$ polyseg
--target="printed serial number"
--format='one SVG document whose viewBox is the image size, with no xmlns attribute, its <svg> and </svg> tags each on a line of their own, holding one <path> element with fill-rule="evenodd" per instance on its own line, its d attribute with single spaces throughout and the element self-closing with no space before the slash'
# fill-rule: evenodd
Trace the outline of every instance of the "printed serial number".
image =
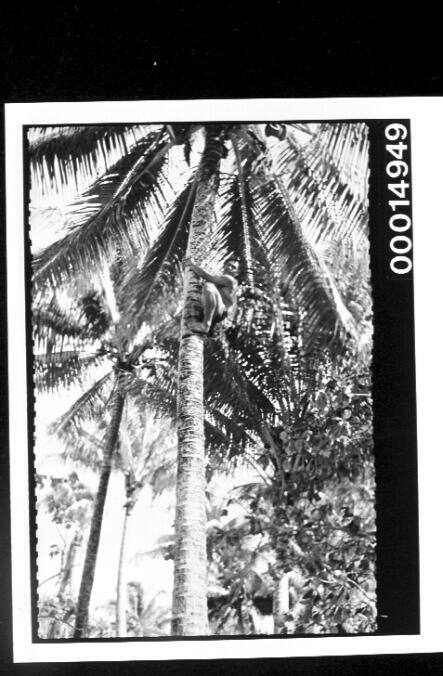
<svg viewBox="0 0 443 676">
<path fill-rule="evenodd" d="M 411 237 L 406 234 L 411 228 L 411 217 L 403 211 L 410 207 L 410 183 L 405 180 L 409 174 L 409 165 L 403 158 L 408 156 L 408 145 L 405 141 L 408 135 L 408 130 L 402 123 L 390 123 L 385 130 L 385 137 L 388 142 L 385 150 L 394 158 L 386 163 L 386 175 L 394 181 L 388 183 L 388 190 L 392 193 L 393 199 L 387 201 L 392 212 L 389 221 L 389 227 L 392 233 L 389 244 L 391 251 L 395 255 L 391 258 L 390 267 L 393 272 L 400 275 L 406 274 L 411 271 L 412 267 L 411 253 L 412 247 Z"/>
</svg>

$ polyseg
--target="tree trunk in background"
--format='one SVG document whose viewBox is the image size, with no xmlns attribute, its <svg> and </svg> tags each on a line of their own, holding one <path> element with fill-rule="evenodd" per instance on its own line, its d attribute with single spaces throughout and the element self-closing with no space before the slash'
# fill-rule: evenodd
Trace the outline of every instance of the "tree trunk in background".
<svg viewBox="0 0 443 676">
<path fill-rule="evenodd" d="M 191 334 L 187 328 L 187 320 L 198 317 L 201 307 L 201 282 L 189 268 L 185 275 L 184 306 L 182 318 L 178 376 L 178 461 L 177 472 L 173 606 L 172 611 L 172 633 L 179 635 L 204 635 L 209 633 L 207 610 L 207 581 L 206 540 L 204 436 L 203 373 L 203 336 Z M 214 217 L 214 206 L 219 180 L 219 162 L 224 148 L 219 139 L 221 129 L 213 125 L 206 125 L 206 142 L 199 171 L 199 179 L 191 223 L 187 255 L 193 258 L 197 264 L 201 262 L 210 244 L 210 232 Z"/>
<path fill-rule="evenodd" d="M 243 252 L 246 282 L 251 289 L 254 287 L 254 279 L 252 263 L 251 243 L 250 220 L 248 212 L 245 187 L 245 179 L 242 164 L 240 152 L 237 139 L 234 133 L 231 133 L 230 136 L 236 159 L 238 175 L 238 180 L 242 220 L 243 244 Z"/>
<path fill-rule="evenodd" d="M 284 573 L 277 582 L 274 592 L 273 601 L 274 634 L 282 633 L 280 632 L 285 628 L 286 615 L 289 611 L 289 580 L 291 573 Z"/>
<path fill-rule="evenodd" d="M 58 594 L 60 596 L 64 596 L 66 592 L 70 593 L 70 588 L 72 576 L 72 571 L 75 564 L 75 560 L 83 538 L 83 531 L 77 530 L 70 543 L 65 558 Z"/>
<path fill-rule="evenodd" d="M 285 484 L 280 482 L 274 488 L 273 520 L 275 524 L 273 541 L 276 557 L 275 571 L 276 579 L 273 600 L 274 633 L 279 634 L 285 629 L 288 614 L 291 609 L 291 603 L 289 587 L 294 581 L 294 572 L 296 565 L 294 559 L 294 544 L 291 540 L 290 507 L 285 498 Z"/>
<path fill-rule="evenodd" d="M 57 594 L 57 598 L 60 605 L 64 603 L 66 594 L 70 595 L 70 589 L 72 577 L 72 571 L 75 564 L 75 560 L 82 540 L 82 532 L 77 529 L 69 544 L 67 550 L 63 558 L 63 562 L 61 571 L 59 588 Z M 67 625 L 62 623 L 59 618 L 55 617 L 51 623 L 48 632 L 48 638 L 64 638 L 64 633 L 66 633 Z M 65 618 L 67 621 L 69 616 Z"/>
<path fill-rule="evenodd" d="M 127 528 L 130 515 L 130 507 L 126 505 L 125 509 L 120 549 L 117 586 L 116 624 L 116 637 L 125 637 L 127 634 L 126 614 L 127 604 L 127 591 L 126 568 L 126 555 L 127 533 Z"/>
<path fill-rule="evenodd" d="M 112 463 L 112 458 L 118 436 L 125 396 L 121 387 L 123 378 L 121 374 L 116 375 L 115 388 L 110 402 L 111 418 L 104 445 L 104 452 L 98 488 L 94 504 L 90 530 L 78 599 L 74 634 L 74 638 L 81 638 L 87 626 L 90 600 L 94 577 L 104 509 Z"/>
</svg>

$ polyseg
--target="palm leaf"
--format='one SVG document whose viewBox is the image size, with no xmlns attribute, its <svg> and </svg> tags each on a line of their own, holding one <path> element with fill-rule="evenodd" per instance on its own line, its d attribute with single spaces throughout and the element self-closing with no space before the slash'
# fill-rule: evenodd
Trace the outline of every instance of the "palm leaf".
<svg viewBox="0 0 443 676">
<path fill-rule="evenodd" d="M 32 322 L 33 336 L 35 343 L 47 345 L 48 341 L 54 342 L 55 336 L 62 341 L 75 339 L 83 341 L 89 338 L 88 329 L 73 318 L 62 311 L 56 303 L 52 302 L 45 307 L 38 306 L 33 308 L 32 317 Z"/>
<path fill-rule="evenodd" d="M 145 257 L 139 270 L 130 270 L 124 285 L 122 293 L 126 296 L 127 306 L 133 314 L 133 319 L 147 314 L 149 306 L 152 302 L 152 294 L 164 293 L 177 283 L 177 277 L 186 248 L 190 222 L 195 196 L 195 178 L 185 186 L 166 216 L 165 224 L 153 247 Z"/>
<path fill-rule="evenodd" d="M 55 292 L 48 301 L 47 294 L 36 294 L 33 302 L 32 327 L 35 353 L 43 351 L 49 355 L 56 352 L 60 353 L 69 350 L 74 351 L 79 354 L 89 348 L 97 340 L 103 338 L 110 325 L 110 318 L 103 300 L 98 292 L 92 288 L 85 292 L 85 283 L 83 289 L 79 289 L 74 286 L 60 296 Z M 79 296 L 82 291 L 83 295 Z"/>
<path fill-rule="evenodd" d="M 84 322 L 87 328 L 87 334 L 90 339 L 98 339 L 102 338 L 109 328 L 112 322 L 109 310 L 101 294 L 96 289 L 92 289 L 78 299 L 78 307 L 77 311 L 79 315 L 80 320 Z"/>
<path fill-rule="evenodd" d="M 103 441 L 83 428 L 76 425 L 75 432 L 75 436 L 69 433 L 64 435 L 60 432 L 59 435 L 65 442 L 59 456 L 64 460 L 82 467 L 88 467 L 98 471 L 100 467 L 103 454 Z M 97 414 L 100 412 L 97 409 Z"/>
<path fill-rule="evenodd" d="M 259 424 L 260 417 L 266 412 L 271 412 L 273 407 L 264 388 L 262 379 L 258 376 L 255 381 L 249 377 L 244 368 L 245 364 L 244 355 L 247 354 L 254 362 L 254 369 L 260 367 L 260 356 L 250 349 L 251 344 L 244 344 L 245 350 L 241 352 L 238 348 L 239 331 L 231 330 L 230 335 L 231 341 L 236 344 L 237 349 L 223 348 L 215 343 L 207 345 L 205 351 L 205 399 L 215 406 L 237 410 L 240 414 L 239 420 L 254 420 Z"/>
<path fill-rule="evenodd" d="M 248 228 L 247 235 L 250 241 L 246 242 L 243 224 L 242 207 L 240 193 L 240 179 L 235 177 L 229 180 L 225 179 L 221 181 L 220 192 L 218 202 L 218 207 L 220 212 L 219 229 L 225 234 L 226 248 L 229 254 L 240 261 L 239 281 L 242 282 L 250 281 L 253 264 L 253 255 L 250 248 L 254 246 L 252 240 L 253 236 L 253 232 L 252 228 Z M 249 218 L 251 203 L 249 200 L 246 207 L 248 215 L 248 227 L 251 219 Z"/>
<path fill-rule="evenodd" d="M 306 232 L 316 243 L 332 236 L 358 243 L 367 235 L 368 146 L 366 125 L 329 125 L 322 125 L 312 141 L 304 146 L 300 145 L 293 135 L 289 134 L 277 158 L 275 167 L 278 174 L 283 176 L 292 201 Z"/>
<path fill-rule="evenodd" d="M 344 340 L 347 333 L 356 338 L 356 328 L 352 316 L 346 308 L 336 284 L 325 263 L 321 260 L 305 233 L 295 208 L 293 198 L 282 179 L 266 170 L 261 180 L 255 180 L 256 165 L 261 168 L 266 157 L 261 155 L 256 148 L 252 154 L 244 142 L 241 153 L 237 152 L 238 160 L 245 163 L 244 173 L 250 175 L 249 183 L 245 181 L 243 193 L 245 204 L 243 210 L 255 216 L 250 220 L 250 247 L 255 266 L 264 260 L 262 249 L 266 250 L 266 266 L 279 259 L 286 283 L 296 289 L 297 302 L 307 310 L 311 328 L 312 347 L 314 343 L 328 343 L 333 339 Z M 243 248 L 239 235 L 242 229 L 242 213 L 238 178 L 230 181 L 222 195 L 222 217 L 220 226 L 230 231 L 228 245 L 237 249 Z M 296 165 L 298 154 L 289 146 L 286 168 Z M 302 194 L 298 202 L 304 204 L 311 199 Z"/>
<path fill-rule="evenodd" d="M 84 393 L 79 398 L 66 412 L 50 425 L 49 432 L 63 438 L 71 439 L 78 437 L 78 428 L 82 426 L 88 420 L 93 418 L 96 414 L 98 409 L 103 403 L 103 398 L 108 395 L 109 386 L 113 380 L 114 371 L 110 371 L 95 383 Z"/>
<path fill-rule="evenodd" d="M 60 388 L 73 386 L 73 384 L 82 385 L 87 377 L 88 368 L 98 366 L 103 362 L 103 351 L 92 353 L 80 353 L 75 350 L 66 350 L 61 352 L 52 352 L 49 354 L 38 354 L 34 355 L 34 382 L 37 389 L 43 391 L 54 391 Z"/>
<path fill-rule="evenodd" d="M 313 343 L 327 343 L 341 332 L 343 339 L 346 332 L 355 336 L 357 331 L 352 317 L 340 300 L 340 295 L 327 271 L 320 261 L 317 254 L 304 235 L 302 227 L 292 204 L 282 193 L 280 186 L 274 178 L 265 184 L 253 189 L 256 220 L 257 240 L 270 256 L 279 256 L 286 283 L 292 287 L 299 303 L 307 311 L 306 327 Z"/>
<path fill-rule="evenodd" d="M 228 458 L 230 459 L 237 455 L 244 453 L 246 448 L 252 446 L 256 443 L 256 438 L 244 424 L 237 422 L 236 418 L 232 415 L 227 415 L 215 407 L 208 406 L 206 412 L 204 424 L 205 428 L 205 442 L 207 450 L 211 452 L 211 459 L 214 460 L 218 455 L 221 463 Z"/>
<path fill-rule="evenodd" d="M 138 138 L 148 135 L 151 131 L 151 127 L 135 125 L 89 125 L 80 126 L 31 127 L 28 133 L 28 146 L 32 168 L 36 178 L 56 187 L 68 183 L 73 180 L 77 183 L 79 175 L 86 174 L 89 178 L 94 175 L 102 163 L 107 169 L 108 155 L 117 153 L 121 156 L 127 153 L 129 146 L 134 144 Z"/>
<path fill-rule="evenodd" d="M 34 279 L 40 283 L 49 279 L 56 283 L 66 278 L 97 265 L 101 257 L 111 255 L 112 247 L 118 244 L 133 253 L 140 241 L 140 226 L 142 221 L 146 242 L 150 239 L 144 214 L 136 213 L 133 220 L 129 217 L 136 212 L 142 198 L 146 204 L 151 194 L 162 194 L 163 170 L 169 145 L 165 138 L 153 133 L 137 144 L 104 175 L 99 179 L 72 205 L 70 230 L 66 235 L 36 256 L 34 262 Z"/>
</svg>

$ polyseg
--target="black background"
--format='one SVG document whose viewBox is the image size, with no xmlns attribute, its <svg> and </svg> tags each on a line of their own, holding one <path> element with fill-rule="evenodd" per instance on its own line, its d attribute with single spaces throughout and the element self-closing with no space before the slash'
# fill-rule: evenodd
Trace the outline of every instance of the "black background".
<svg viewBox="0 0 443 676">
<path fill-rule="evenodd" d="M 378 628 L 381 633 L 400 634 L 419 633 L 419 561 L 418 538 L 418 495 L 416 429 L 413 272 L 403 276 L 393 274 L 390 268 L 392 254 L 388 245 L 390 212 L 387 201 L 392 197 L 387 186 L 392 180 L 386 176 L 386 166 L 391 157 L 387 156 L 385 130 L 392 120 L 371 122 L 369 129 L 370 153 L 369 209 L 372 295 L 374 306 L 374 344 L 372 357 L 374 439 L 376 472 L 377 545 L 377 592 Z M 408 120 L 400 120 L 409 132 L 405 144 L 410 148 L 410 126 Z M 410 167 L 410 155 L 408 151 L 404 157 Z M 407 179 L 413 184 L 413 171 Z"/>
<path fill-rule="evenodd" d="M 443 95 L 440 22 L 437 6 L 420 3 L 420 7 L 389 3 L 389 7 L 366 3 L 357 10 L 357 3 L 272 1 L 261 6 L 257 3 L 209 2 L 125 1 L 113 0 L 104 8 L 94 10 L 90 3 L 72 1 L 68 3 L 35 3 L 29 8 L 18 2 L 3 2 L 1 13 L 1 82 L 3 102 L 209 98 L 256 98 L 293 97 Z M 0 331 L 2 397 L 0 414 L 3 427 L 0 492 L 1 533 L 0 620 L 2 672 L 17 674 L 131 674 L 135 673 L 176 674 L 199 672 L 203 674 L 232 674 L 247 671 L 258 674 L 314 673 L 327 674 L 372 674 L 376 671 L 388 674 L 443 674 L 441 655 L 390 656 L 198 662 L 12 665 L 7 434 L 6 321 L 1 322 Z M 1 242 L 0 287 L 5 291 L 6 269 L 4 231 Z M 3 316 L 6 312 L 5 292 L 1 296 Z M 385 489 L 376 499 L 390 499 Z M 0 186 L 4 198 L 4 174 Z M 2 153 L 1 171 L 5 171 Z"/>
</svg>

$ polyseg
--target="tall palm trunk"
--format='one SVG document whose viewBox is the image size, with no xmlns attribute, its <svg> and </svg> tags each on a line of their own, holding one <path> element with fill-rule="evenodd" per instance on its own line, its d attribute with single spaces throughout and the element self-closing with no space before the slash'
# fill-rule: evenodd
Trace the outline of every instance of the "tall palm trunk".
<svg viewBox="0 0 443 676">
<path fill-rule="evenodd" d="M 124 376 L 118 373 L 116 377 L 115 388 L 110 402 L 111 419 L 105 440 L 103 458 L 98 488 L 95 500 L 90 530 L 78 599 L 74 634 L 74 638 L 81 638 L 87 625 L 90 599 L 94 579 L 104 508 L 112 463 L 112 457 L 116 445 L 122 414 L 125 396 L 122 386 Z"/>
<path fill-rule="evenodd" d="M 203 401 L 203 338 L 199 335 L 191 334 L 187 327 L 188 320 L 197 316 L 201 306 L 201 282 L 192 271 L 188 270 L 185 277 L 185 301 L 182 318 L 178 378 L 178 453 L 175 532 L 174 583 L 172 617 L 172 633 L 180 635 L 203 635 L 209 632 L 207 612 L 206 551 L 205 524 L 204 412 Z M 190 229 L 188 255 L 200 263 L 209 245 L 210 231 L 214 216 L 214 204 L 217 193 L 219 178 L 218 166 L 224 148 L 219 138 L 221 129 L 209 124 L 206 131 L 206 142 L 199 171 L 199 178 Z"/>
<path fill-rule="evenodd" d="M 126 615 L 128 595 L 127 590 L 126 561 L 127 536 L 129 519 L 135 504 L 134 490 L 136 485 L 134 475 L 132 471 L 125 472 L 125 484 L 126 502 L 124 508 L 124 516 L 120 547 L 117 582 L 116 624 L 117 630 L 116 636 L 121 637 L 125 637 L 127 632 Z M 146 424 L 145 429 L 144 438 L 145 440 L 148 427 Z"/>
<path fill-rule="evenodd" d="M 128 523 L 131 511 L 129 506 L 125 507 L 123 526 L 121 538 L 119 560 L 117 587 L 116 621 L 117 627 L 116 637 L 125 637 L 127 630 L 126 618 L 127 602 L 126 558 L 126 552 Z"/>
</svg>

